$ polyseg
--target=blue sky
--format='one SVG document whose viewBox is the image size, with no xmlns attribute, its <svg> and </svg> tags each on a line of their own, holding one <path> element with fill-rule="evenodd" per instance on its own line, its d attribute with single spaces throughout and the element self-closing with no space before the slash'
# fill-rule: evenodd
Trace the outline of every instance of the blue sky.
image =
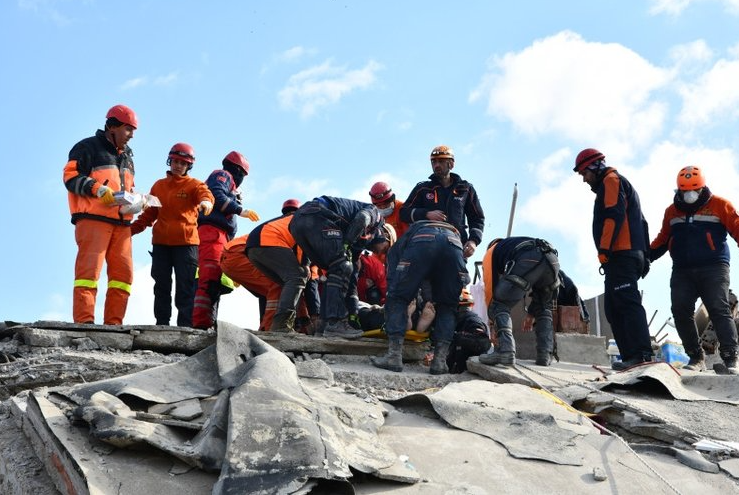
<svg viewBox="0 0 739 495">
<path fill-rule="evenodd" d="M 484 244 L 506 232 L 513 185 L 518 182 L 519 198 L 513 234 L 547 238 L 559 249 L 562 265 L 588 297 L 603 291 L 590 231 L 593 194 L 572 171 L 574 156 L 584 147 L 596 147 L 638 188 L 654 238 L 673 193 L 677 171 L 685 165 L 702 165 L 712 191 L 736 202 L 739 183 L 736 127 L 739 108 L 739 0 L 453 2 L 421 1 L 180 1 L 20 0 L 0 3 L 0 102 L 0 172 L 4 205 L 0 212 L 5 237 L 0 250 L 8 262 L 0 286 L 0 319 L 31 321 L 38 319 L 70 320 L 75 243 L 61 174 L 70 147 L 103 126 L 106 109 L 121 102 L 136 110 L 141 125 L 130 144 L 135 154 L 137 189 L 144 193 L 165 173 L 167 150 L 178 140 L 194 145 L 197 159 L 192 175 L 204 180 L 232 148 L 241 152 L 251 161 L 251 173 L 245 183 L 246 205 L 267 219 L 278 214 L 281 203 L 292 196 L 304 201 L 322 193 L 368 201 L 367 191 L 376 180 L 386 180 L 403 200 L 414 184 L 430 175 L 429 152 L 437 144 L 449 144 L 457 153 L 455 171 L 477 187 L 486 216 Z M 134 237 L 135 280 L 126 323 L 152 323 L 149 233 Z M 669 316 L 669 256 L 658 261 L 643 284 L 648 315 L 658 309 L 653 331 Z M 255 300 L 242 289 L 224 298 L 220 318 L 254 328 L 258 319 Z M 256 225 L 239 218 L 240 234 Z"/>
</svg>

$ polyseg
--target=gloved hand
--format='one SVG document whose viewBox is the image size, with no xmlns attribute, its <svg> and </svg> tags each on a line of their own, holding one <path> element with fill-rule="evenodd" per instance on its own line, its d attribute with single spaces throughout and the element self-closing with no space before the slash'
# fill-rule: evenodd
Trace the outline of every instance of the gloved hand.
<svg viewBox="0 0 739 495">
<path fill-rule="evenodd" d="M 260 218 L 258 214 L 254 211 L 249 209 L 243 209 L 239 216 L 246 218 L 247 218 L 252 221 L 258 221 Z"/>
<path fill-rule="evenodd" d="M 642 271 L 641 278 L 645 278 L 648 273 L 649 273 L 650 269 L 651 263 L 649 258 L 645 258 Z"/>
<path fill-rule="evenodd" d="M 97 191 L 97 197 L 101 199 L 103 203 L 107 206 L 111 206 L 115 203 L 115 199 L 113 194 L 113 190 L 107 186 L 101 185 Z"/>
<path fill-rule="evenodd" d="M 198 210 L 204 214 L 206 216 L 210 214 L 213 208 L 213 203 L 208 200 L 202 200 L 198 206 Z"/>
</svg>

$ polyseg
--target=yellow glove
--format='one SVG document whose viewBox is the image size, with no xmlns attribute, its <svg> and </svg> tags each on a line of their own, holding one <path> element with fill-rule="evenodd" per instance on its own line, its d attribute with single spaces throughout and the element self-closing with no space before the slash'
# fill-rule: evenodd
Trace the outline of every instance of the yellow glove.
<svg viewBox="0 0 739 495">
<path fill-rule="evenodd" d="M 244 209 L 240 214 L 241 217 L 247 218 L 252 221 L 256 222 L 260 219 L 259 215 L 254 211 L 249 209 Z"/>
<path fill-rule="evenodd" d="M 201 212 L 206 216 L 210 214 L 213 208 L 213 203 L 208 200 L 205 200 L 201 201 L 197 209 Z"/>
<path fill-rule="evenodd" d="M 113 194 L 113 190 L 107 186 L 101 185 L 98 189 L 97 193 L 97 197 L 101 199 L 103 203 L 107 206 L 111 206 L 115 203 L 115 199 Z"/>
</svg>

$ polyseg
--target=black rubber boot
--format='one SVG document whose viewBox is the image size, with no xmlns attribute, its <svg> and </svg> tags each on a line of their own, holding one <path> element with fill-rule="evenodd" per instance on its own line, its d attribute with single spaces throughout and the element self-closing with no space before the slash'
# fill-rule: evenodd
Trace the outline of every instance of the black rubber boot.
<svg viewBox="0 0 739 495">
<path fill-rule="evenodd" d="M 512 330 L 508 328 L 505 328 L 497 332 L 498 345 L 492 354 L 484 354 L 479 356 L 479 362 L 486 365 L 515 365 L 515 342 L 513 337 Z"/>
<path fill-rule="evenodd" d="M 384 369 L 396 372 L 403 372 L 403 366 L 402 357 L 403 339 L 393 338 L 389 340 L 388 352 L 383 356 L 377 357 L 371 356 L 370 360 L 373 366 Z"/>
</svg>

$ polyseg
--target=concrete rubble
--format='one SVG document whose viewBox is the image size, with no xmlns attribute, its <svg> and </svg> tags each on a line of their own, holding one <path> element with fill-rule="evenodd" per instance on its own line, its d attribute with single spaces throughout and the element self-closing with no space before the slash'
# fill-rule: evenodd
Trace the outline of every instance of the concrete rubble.
<svg viewBox="0 0 739 495">
<path fill-rule="evenodd" d="M 367 355 L 382 354 L 387 343 L 380 339 L 363 339 L 358 342 L 251 332 L 221 322 L 218 333 L 172 327 L 138 326 L 111 327 L 54 322 L 6 323 L 0 327 L 0 494 L 28 494 L 337 493 L 460 494 L 529 493 L 739 493 L 739 377 L 677 370 L 661 362 L 613 374 L 606 366 L 605 348 L 586 335 L 568 335 L 560 340 L 560 357 L 569 356 L 574 362 L 560 361 L 545 369 L 524 358 L 514 367 L 489 367 L 471 357 L 465 374 L 432 376 L 422 362 L 428 345 L 409 343 L 405 348 L 406 371 L 397 374 L 371 367 Z"/>
</svg>

